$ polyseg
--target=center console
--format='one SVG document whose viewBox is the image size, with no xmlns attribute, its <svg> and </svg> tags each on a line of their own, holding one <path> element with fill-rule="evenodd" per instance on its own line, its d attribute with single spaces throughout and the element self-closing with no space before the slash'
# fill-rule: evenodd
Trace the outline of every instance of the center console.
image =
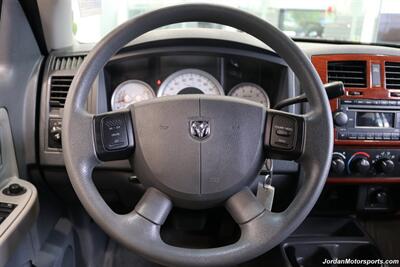
<svg viewBox="0 0 400 267">
<path fill-rule="evenodd" d="M 341 55 L 329 55 L 313 56 L 312 61 L 318 72 L 323 82 L 342 81 L 346 89 L 346 93 L 343 97 L 330 101 L 335 129 L 334 136 L 335 145 L 330 174 L 328 181 L 341 182 L 345 183 L 352 182 L 399 182 L 400 172 L 400 57 L 380 55 L 354 54 L 345 54 Z"/>
<path fill-rule="evenodd" d="M 363 99 L 358 97 L 357 99 L 341 99 L 338 103 L 336 111 L 333 114 L 333 119 L 335 126 L 335 137 L 337 145 L 334 152 L 331 167 L 331 177 L 380 177 L 384 178 L 391 177 L 400 177 L 400 171 L 398 143 L 400 139 L 400 100 Z M 381 149 L 382 145 L 384 146 L 389 145 L 393 147 Z M 370 148 L 375 145 L 380 147 L 378 149 Z M 354 147 L 357 145 L 361 147 Z"/>
<path fill-rule="evenodd" d="M 330 101 L 334 126 L 334 151 L 332 157 L 331 167 L 327 182 L 340 187 L 342 191 L 351 186 L 357 203 L 347 203 L 354 205 L 357 211 L 362 213 L 393 212 L 398 209 L 398 198 L 396 193 L 400 180 L 400 56 L 392 56 L 377 54 L 327 54 L 312 56 L 312 61 L 323 83 L 335 81 L 343 81 L 345 88 L 345 95 L 339 98 Z M 327 197 L 335 198 L 333 193 Z"/>
</svg>

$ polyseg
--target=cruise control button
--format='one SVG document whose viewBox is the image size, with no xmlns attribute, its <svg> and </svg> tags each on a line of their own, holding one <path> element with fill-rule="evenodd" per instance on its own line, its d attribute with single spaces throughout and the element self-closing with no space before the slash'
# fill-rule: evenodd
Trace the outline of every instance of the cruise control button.
<svg viewBox="0 0 400 267">
<path fill-rule="evenodd" d="M 283 129 L 277 129 L 276 132 L 277 135 L 286 137 L 289 136 L 290 136 L 291 132 Z"/>
<path fill-rule="evenodd" d="M 288 140 L 282 139 L 278 139 L 275 141 L 275 145 L 276 144 L 282 145 L 288 147 L 289 145 L 289 144 Z"/>
<path fill-rule="evenodd" d="M 292 118 L 280 115 L 275 115 L 272 120 L 272 127 L 270 143 L 272 147 L 284 149 L 293 149 L 296 133 L 295 134 L 296 121 Z"/>
<path fill-rule="evenodd" d="M 104 147 L 108 150 L 116 150 L 124 148 L 128 146 L 128 140 L 127 131 L 124 119 L 122 118 L 104 117 L 101 122 L 102 126 L 102 139 Z"/>
</svg>

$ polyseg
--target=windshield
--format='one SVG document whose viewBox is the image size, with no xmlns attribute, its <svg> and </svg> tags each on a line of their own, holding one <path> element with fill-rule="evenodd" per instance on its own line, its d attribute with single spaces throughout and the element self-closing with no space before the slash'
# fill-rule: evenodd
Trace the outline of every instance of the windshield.
<svg viewBox="0 0 400 267">
<path fill-rule="evenodd" d="M 282 30 L 290 37 L 336 41 L 345 41 L 365 43 L 387 43 L 400 44 L 400 0 L 394 0 L 292 0 L 288 1 L 278 0 L 220 0 L 216 0 L 202 2 L 216 3 L 237 8 L 249 12 L 266 20 Z M 72 6 L 74 19 L 72 30 L 77 41 L 83 43 L 94 43 L 118 25 L 133 17 L 161 7 L 185 3 L 194 3 L 199 1 L 166 0 L 72 0 Z M 184 23 L 168 26 L 168 28 L 191 28 L 195 27 L 208 28 L 215 28 L 225 30 L 234 30 L 214 23 Z"/>
</svg>

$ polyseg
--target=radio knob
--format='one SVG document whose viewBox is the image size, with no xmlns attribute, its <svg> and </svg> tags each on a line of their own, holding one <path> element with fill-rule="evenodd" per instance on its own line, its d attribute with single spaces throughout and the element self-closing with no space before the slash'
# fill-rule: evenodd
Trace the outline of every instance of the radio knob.
<svg viewBox="0 0 400 267">
<path fill-rule="evenodd" d="M 350 165 L 350 168 L 353 173 L 358 173 L 364 175 L 368 174 L 368 173 L 370 169 L 370 165 L 369 161 L 365 158 L 361 157 L 362 158 L 357 158 L 352 161 Z"/>
<path fill-rule="evenodd" d="M 374 196 L 375 202 L 378 204 L 384 205 L 388 204 L 388 196 L 386 192 L 382 191 L 378 191 Z"/>
<path fill-rule="evenodd" d="M 335 125 L 340 126 L 344 126 L 346 125 L 348 121 L 348 117 L 346 113 L 342 111 L 339 111 L 334 113 L 333 118 Z"/>
<path fill-rule="evenodd" d="M 382 173 L 389 174 L 394 170 L 395 165 L 393 161 L 389 159 L 383 158 L 385 159 L 381 159 L 376 162 L 376 168 L 378 173 Z"/>
<path fill-rule="evenodd" d="M 343 173 L 345 169 L 345 164 L 344 160 L 340 157 L 336 156 L 333 157 L 331 164 L 331 172 L 332 172 L 339 175 Z"/>
</svg>

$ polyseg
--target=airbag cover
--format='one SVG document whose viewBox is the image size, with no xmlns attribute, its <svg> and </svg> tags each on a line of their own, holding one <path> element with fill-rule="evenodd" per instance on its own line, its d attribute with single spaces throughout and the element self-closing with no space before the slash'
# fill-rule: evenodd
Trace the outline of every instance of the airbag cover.
<svg viewBox="0 0 400 267">
<path fill-rule="evenodd" d="M 131 107 L 134 128 L 136 149 L 132 160 L 132 164 L 139 179 L 145 186 L 153 186 L 166 193 L 174 200 L 177 205 L 194 208 L 208 206 L 219 203 L 253 181 L 261 168 L 263 156 L 263 136 L 266 110 L 263 106 L 247 101 L 230 97 L 195 95 L 166 97 L 137 104 Z"/>
</svg>

